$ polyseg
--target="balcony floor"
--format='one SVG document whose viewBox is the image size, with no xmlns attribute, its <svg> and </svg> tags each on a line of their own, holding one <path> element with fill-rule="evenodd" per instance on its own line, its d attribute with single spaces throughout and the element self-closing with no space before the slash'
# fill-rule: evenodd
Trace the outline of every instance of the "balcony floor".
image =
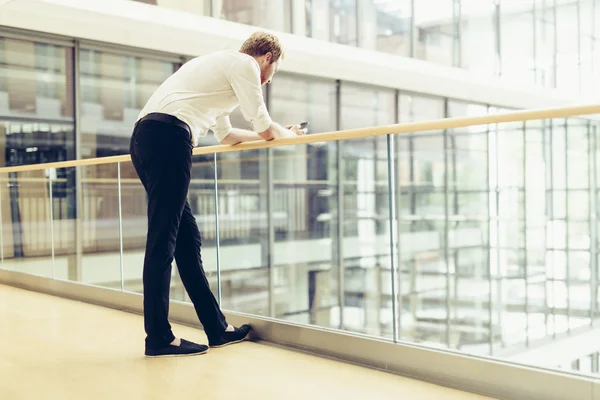
<svg viewBox="0 0 600 400">
<path fill-rule="evenodd" d="M 0 285 L 0 392 L 3 399 L 142 399 L 146 400 L 188 398 L 217 399 L 304 399 L 308 398 L 347 399 L 414 399 L 477 400 L 490 398 L 446 388 L 374 370 L 259 343 L 247 342 L 221 349 L 213 349 L 205 356 L 163 359 L 144 359 L 143 354 L 143 323 L 142 316 Z M 206 343 L 206 338 L 201 330 L 191 327 L 174 325 L 174 333 L 188 339 Z"/>
</svg>

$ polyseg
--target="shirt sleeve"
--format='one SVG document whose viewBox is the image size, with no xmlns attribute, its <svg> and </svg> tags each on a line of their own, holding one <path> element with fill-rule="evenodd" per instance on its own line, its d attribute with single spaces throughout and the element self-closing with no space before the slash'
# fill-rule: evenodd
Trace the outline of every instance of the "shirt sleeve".
<svg viewBox="0 0 600 400">
<path fill-rule="evenodd" d="M 240 105 L 240 109 L 245 119 L 251 123 L 254 131 L 258 133 L 266 131 L 272 123 L 271 118 L 266 108 L 264 101 L 262 89 L 260 81 L 260 70 L 253 60 L 238 62 L 233 66 L 229 73 L 229 80 Z"/>
<path fill-rule="evenodd" d="M 216 119 L 215 125 L 211 127 L 211 131 L 212 130 L 216 139 L 221 143 L 226 136 L 228 136 L 232 129 L 232 126 L 230 120 L 229 115 L 222 115 Z"/>
</svg>

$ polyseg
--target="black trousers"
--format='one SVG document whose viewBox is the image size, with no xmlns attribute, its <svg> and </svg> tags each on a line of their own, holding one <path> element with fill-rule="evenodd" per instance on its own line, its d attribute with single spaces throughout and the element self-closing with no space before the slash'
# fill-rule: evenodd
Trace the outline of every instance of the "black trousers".
<svg viewBox="0 0 600 400">
<path fill-rule="evenodd" d="M 144 317 L 146 336 L 146 345 L 151 348 L 163 347 L 175 339 L 168 321 L 169 297 L 172 262 L 175 257 L 181 279 L 209 339 L 219 337 L 226 329 L 227 323 L 211 290 L 204 271 L 201 256 L 201 236 L 187 199 L 192 163 L 192 138 L 187 126 L 173 117 L 162 114 L 153 114 L 156 118 L 165 120 L 142 119 L 135 127 L 130 144 L 130 153 L 134 167 L 147 192 L 148 202 L 148 229 L 143 271 L 144 305 Z"/>
</svg>

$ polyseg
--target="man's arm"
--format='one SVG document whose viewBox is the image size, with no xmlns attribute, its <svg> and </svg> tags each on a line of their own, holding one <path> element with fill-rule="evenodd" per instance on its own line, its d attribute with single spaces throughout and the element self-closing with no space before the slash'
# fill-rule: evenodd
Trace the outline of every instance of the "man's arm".
<svg viewBox="0 0 600 400">
<path fill-rule="evenodd" d="M 272 122 L 270 126 L 266 131 L 258 133 L 248 130 L 233 128 L 230 131 L 220 142 L 221 144 L 228 145 L 235 145 L 241 143 L 241 142 L 256 141 L 263 139 L 269 141 L 275 138 L 292 137 L 299 135 L 304 134 L 304 131 L 296 132 L 295 127 L 290 127 L 291 129 L 286 128 L 276 123 Z"/>
<path fill-rule="evenodd" d="M 274 122 L 272 122 L 267 130 L 259 133 L 259 136 L 266 140 L 271 140 L 277 138 L 294 137 L 298 135 L 302 135 L 306 132 L 300 129 L 300 127 L 296 125 L 294 126 L 288 126 L 284 127 Z"/>
<path fill-rule="evenodd" d="M 253 61 L 239 62 L 233 66 L 228 75 L 232 88 L 239 102 L 242 114 L 247 121 L 251 122 L 254 131 L 264 140 L 271 140 L 276 138 L 293 137 L 300 133 L 286 128 L 272 121 L 266 107 L 264 102 L 260 79 L 260 70 L 257 64 Z M 247 134 L 241 135 L 237 138 L 235 134 L 233 139 L 241 139 L 256 138 Z"/>
<path fill-rule="evenodd" d="M 266 108 L 263 97 L 260 82 L 260 72 L 257 65 L 250 61 L 237 63 L 230 71 L 228 76 L 233 90 L 240 104 L 241 112 L 245 119 L 251 122 L 254 131 L 232 128 L 228 116 L 224 116 L 217 119 L 214 133 L 220 143 L 234 145 L 238 143 L 263 139 L 268 141 L 277 138 L 292 137 L 306 133 L 297 126 L 284 127 L 272 121 Z"/>
<path fill-rule="evenodd" d="M 263 139 L 259 134 L 253 131 L 242 129 L 232 128 L 230 132 L 220 142 L 220 144 L 227 145 L 235 145 L 243 142 L 256 141 Z"/>
</svg>

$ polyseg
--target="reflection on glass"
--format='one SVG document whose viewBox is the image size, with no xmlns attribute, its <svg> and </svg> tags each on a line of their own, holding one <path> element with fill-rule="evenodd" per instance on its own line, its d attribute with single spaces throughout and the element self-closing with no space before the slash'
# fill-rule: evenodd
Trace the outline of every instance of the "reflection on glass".
<svg viewBox="0 0 600 400">
<path fill-rule="evenodd" d="M 0 144 L 7 149 L 0 154 L 0 165 L 8 166 L 67 160 L 75 158 L 73 119 L 73 89 L 72 84 L 73 62 L 71 49 L 66 47 L 6 38 L 0 38 Z"/>
<path fill-rule="evenodd" d="M 144 257 L 148 222 L 147 217 L 147 196 L 144 188 L 133 166 L 132 162 L 128 161 L 119 163 L 120 173 L 120 186 L 122 225 L 123 271 L 123 282 L 124 290 L 130 292 L 143 293 L 143 287 L 142 282 Z M 173 281 L 171 287 L 171 298 L 181 300 L 173 290 Z"/>
<path fill-rule="evenodd" d="M 275 267 L 275 316 L 294 322 L 336 328 L 340 328 L 339 277 L 339 264 L 337 260 L 337 229 L 336 142 L 275 148 L 272 152 L 273 201 L 272 205 L 274 240 L 273 263 Z M 275 120 L 290 124 L 305 121 L 310 121 L 309 129 L 312 133 L 334 131 L 336 124 L 335 99 L 336 89 L 335 82 L 283 74 L 277 76 L 270 88 L 269 96 L 271 114 Z"/>
<path fill-rule="evenodd" d="M 436 97 L 412 94 L 401 92 L 399 95 L 398 107 L 399 123 L 410 122 L 417 122 L 429 120 L 441 119 L 445 117 L 445 110 L 444 99 Z"/>
<path fill-rule="evenodd" d="M 397 322 L 398 326 L 398 339 L 437 346 L 447 343 L 449 332 L 447 328 L 448 311 L 446 305 L 449 287 L 446 276 L 447 265 L 444 252 L 444 224 L 445 213 L 444 176 L 445 170 L 443 136 L 438 133 L 429 132 L 420 134 L 396 136 L 396 188 L 397 196 L 396 213 L 398 220 L 398 254 L 399 283 L 397 291 L 399 295 L 399 302 Z M 401 93 L 398 104 L 398 112 L 401 122 L 419 121 L 444 118 L 444 101 L 440 99 Z"/>
<path fill-rule="evenodd" d="M 292 14 L 293 0 L 270 0 L 257 2 L 256 1 L 222 0 L 222 7 L 219 11 L 219 17 L 227 20 L 249 25 L 257 26 L 275 31 L 288 33 L 292 31 Z"/>
<path fill-rule="evenodd" d="M 129 139 L 138 116 L 148 99 L 159 85 L 176 70 L 177 64 L 164 61 L 115 54 L 93 50 L 80 49 L 81 116 L 81 152 L 83 158 L 88 158 L 127 154 L 129 150 Z"/>
<path fill-rule="evenodd" d="M 0 268 L 5 268 L 4 262 L 5 258 L 13 254 L 14 249 L 12 235 L 4 239 L 4 232 L 12 231 L 12 219 L 10 211 L 11 204 L 10 199 L 10 188 L 8 180 L 8 174 L 0 174 Z"/>
<path fill-rule="evenodd" d="M 306 13 L 306 22 L 307 36 L 321 40 L 331 41 L 337 43 L 355 46 L 358 46 L 357 27 L 357 0 L 321 0 L 307 2 Z"/>
<path fill-rule="evenodd" d="M 416 40 L 417 44 L 415 54 L 416 58 L 441 64 L 458 66 L 459 62 L 459 35 L 458 28 L 455 22 L 459 13 L 460 3 L 450 0 L 436 1 L 434 6 L 429 2 L 414 2 L 414 15 L 417 34 Z"/>
<path fill-rule="evenodd" d="M 119 290 L 121 289 L 121 268 L 119 222 L 119 208 L 117 174 L 117 164 L 100 165 L 54 169 L 48 170 L 51 178 L 52 198 L 52 210 L 55 276 L 58 279 L 62 279 Z M 77 195 L 80 200 L 78 209 Z"/>
<path fill-rule="evenodd" d="M 449 346 L 466 352 L 488 354 L 491 337 L 490 326 L 491 322 L 489 310 L 486 306 L 490 299 L 489 274 L 489 226 L 488 177 L 489 173 L 488 158 L 488 141 L 489 131 L 487 126 L 470 126 L 470 127 L 448 130 L 445 142 L 446 153 L 447 187 L 446 209 L 448 216 L 447 260 L 450 277 L 448 281 L 450 297 L 449 336 Z M 448 104 L 449 117 L 470 116 L 482 116 L 488 114 L 487 107 L 478 105 L 453 101 Z"/>
<path fill-rule="evenodd" d="M 490 190 L 490 251 L 491 297 L 492 327 L 494 334 L 491 341 L 492 354 L 501 353 L 505 347 L 525 345 L 529 339 L 528 333 L 532 328 L 529 313 L 529 276 L 531 272 L 526 258 L 527 252 L 523 250 L 526 245 L 526 219 L 525 198 L 533 194 L 526 185 L 529 181 L 526 169 L 529 165 L 526 161 L 530 147 L 523 123 L 509 123 L 490 126 L 489 138 L 490 160 L 489 169 L 490 173 L 489 184 Z M 492 108 L 489 113 L 495 113 L 499 110 Z M 531 147 L 537 146 L 534 142 Z"/>
<path fill-rule="evenodd" d="M 179 11 L 183 11 L 201 15 L 210 16 L 211 14 L 211 6 L 212 0 L 195 0 L 191 1 L 169 0 L 132 0 L 142 3 L 153 5 L 157 5 L 162 7 L 174 9 Z"/>
<path fill-rule="evenodd" d="M 216 168 L 214 154 L 205 154 L 207 155 L 193 156 L 192 161 L 192 169 L 190 186 L 188 192 L 188 201 L 193 214 L 196 220 L 201 237 L 201 256 L 204 270 L 212 291 L 216 298 L 218 298 L 217 253 L 217 232 L 216 217 L 215 184 L 214 173 Z M 183 285 L 176 268 L 174 268 L 172 285 L 177 291 L 180 297 L 184 297 L 186 301 L 190 301 L 188 295 L 184 291 Z"/>
<path fill-rule="evenodd" d="M 411 32 L 412 28 L 411 21 L 411 0 L 382 1 L 380 0 L 368 0 L 366 1 L 358 1 L 358 11 L 359 43 L 360 47 L 384 52 L 402 56 L 411 56 Z"/>
<path fill-rule="evenodd" d="M 69 168 L 49 169 L 48 176 L 51 180 L 52 208 L 51 212 L 52 221 L 54 252 L 55 278 L 80 282 L 85 282 L 83 278 L 82 261 L 78 256 L 77 243 L 78 233 L 77 229 L 84 225 L 77 224 L 83 219 L 77 220 L 76 210 L 77 212 L 76 196 L 78 192 L 76 183 L 77 175 L 83 169 L 73 167 Z M 100 274 L 98 282 L 103 281 L 103 271 L 96 270 L 96 278 Z"/>
<path fill-rule="evenodd" d="M 460 0 L 460 23 L 459 27 L 460 31 L 459 35 L 460 45 L 460 65 L 455 65 L 466 69 L 475 76 L 485 78 L 498 75 L 500 66 L 498 64 L 496 40 L 496 35 L 497 31 L 495 15 L 497 9 L 495 3 L 491 0 L 482 1 L 478 0 Z"/>
<path fill-rule="evenodd" d="M 79 275 L 76 279 L 81 282 L 121 290 L 121 285 L 119 216 L 119 206 L 117 174 L 118 164 L 79 167 L 78 171 L 81 179 L 81 207 L 79 218 L 82 253 Z"/>
<path fill-rule="evenodd" d="M 52 248 L 52 235 L 50 211 L 50 189 L 47 170 L 40 170 L 36 171 L 11 173 L 2 177 L 1 185 L 2 207 L 2 246 L 3 268 L 14 271 L 50 278 L 54 277 L 54 270 Z"/>
<path fill-rule="evenodd" d="M 328 166 L 335 163 L 336 151 L 335 144 L 330 144 L 318 148 L 314 146 L 295 146 L 291 148 L 280 148 L 273 151 L 274 180 L 273 187 L 273 215 L 278 217 L 274 222 L 275 238 L 273 260 L 276 267 L 277 284 L 276 293 L 277 317 L 296 322 L 336 328 L 340 327 L 340 308 L 338 295 L 339 265 L 335 251 L 337 240 L 337 192 L 335 182 L 335 173 Z M 311 165 L 319 166 L 319 168 L 307 169 Z"/>
<path fill-rule="evenodd" d="M 343 168 L 340 172 L 343 186 L 343 219 L 342 244 L 344 273 L 344 299 L 343 322 L 346 329 L 371 335 L 393 338 L 392 291 L 390 248 L 389 235 L 390 223 L 389 216 L 387 140 L 386 136 L 341 141 Z M 345 84 L 341 92 L 341 128 L 345 129 L 394 124 L 396 111 L 395 93 L 392 91 Z"/>
<path fill-rule="evenodd" d="M 72 89 L 70 81 L 73 65 L 69 48 L 53 45 L 6 38 L 0 38 L 0 57 L 2 64 L 0 79 L 0 115 L 25 116 L 69 121 L 73 116 Z"/>
<path fill-rule="evenodd" d="M 268 198 L 266 149 L 256 150 L 218 154 L 217 161 L 218 183 L 219 249 L 221 297 L 221 305 L 223 309 L 265 316 L 271 316 L 273 309 L 269 302 L 274 294 L 269 292 L 269 267 L 270 251 L 275 251 L 269 244 L 269 218 L 275 224 L 284 223 L 285 215 L 275 214 L 269 216 L 267 210 Z M 213 233 L 215 232 L 214 215 L 209 223 Z M 216 263 L 209 266 L 216 268 Z M 278 284 L 273 282 L 274 288 Z"/>
<path fill-rule="evenodd" d="M 520 5 L 514 4 L 500 5 L 500 37 L 499 37 L 501 61 L 501 75 L 502 77 L 519 84 L 535 84 L 535 76 L 534 33 L 534 27 L 532 13 L 535 1 L 533 0 L 523 0 Z M 524 38 L 530 38 L 530 40 L 524 40 Z"/>
<path fill-rule="evenodd" d="M 597 92 L 600 75 L 598 67 L 600 50 L 600 24 L 596 23 L 600 6 L 597 0 L 560 1 L 524 0 L 354 0 L 265 0 L 261 1 L 221 0 L 214 2 L 207 0 L 182 1 L 164 0 L 134 0 L 204 16 L 214 15 L 218 18 L 277 31 L 403 56 L 466 69 L 472 74 L 484 78 L 495 76 L 514 83 L 560 89 L 562 93 L 592 95 Z"/>
</svg>

